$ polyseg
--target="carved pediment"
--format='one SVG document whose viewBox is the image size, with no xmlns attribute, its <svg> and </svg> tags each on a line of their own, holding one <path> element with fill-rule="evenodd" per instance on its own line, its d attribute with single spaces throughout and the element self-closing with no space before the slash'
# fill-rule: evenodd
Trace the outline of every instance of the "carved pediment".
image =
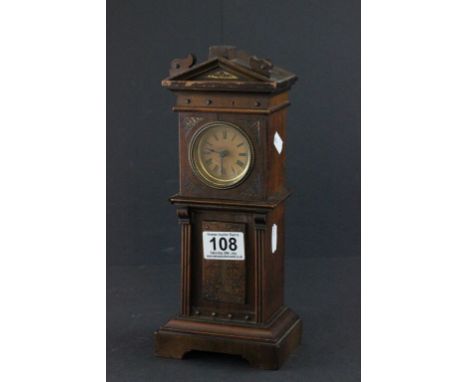
<svg viewBox="0 0 468 382">
<path fill-rule="evenodd" d="M 225 80 L 239 80 L 240 78 L 239 76 L 229 71 L 228 71 L 221 68 L 220 69 L 214 70 L 210 72 L 207 74 L 201 76 L 200 79 L 204 79 Z"/>
<path fill-rule="evenodd" d="M 194 56 L 190 54 L 187 58 L 172 60 L 170 76 L 161 82 L 164 87 L 174 90 L 228 90 L 264 92 L 275 92 L 289 88 L 297 78 L 294 74 L 273 65 L 270 60 L 256 57 L 231 46 L 210 47 L 209 59 L 195 66 Z"/>
<path fill-rule="evenodd" d="M 170 78 L 171 80 L 180 81 L 205 81 L 220 82 L 227 81 L 260 82 L 267 82 L 270 80 L 254 72 L 249 72 L 244 68 L 231 62 L 226 59 L 220 58 L 215 58 L 190 68 L 187 70 L 178 73 Z"/>
</svg>

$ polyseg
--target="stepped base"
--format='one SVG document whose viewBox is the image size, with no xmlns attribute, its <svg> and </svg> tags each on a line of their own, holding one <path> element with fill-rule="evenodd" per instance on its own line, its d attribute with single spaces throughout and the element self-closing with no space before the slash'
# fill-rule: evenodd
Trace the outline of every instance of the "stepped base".
<svg viewBox="0 0 468 382">
<path fill-rule="evenodd" d="M 243 356 L 254 367 L 265 369 L 278 369 L 296 347 L 300 344 L 302 332 L 302 321 L 292 310 L 285 308 L 272 323 L 266 326 L 245 325 L 197 320 L 181 317 L 170 320 L 155 333 L 156 355 L 162 357 L 180 359 L 188 352 L 194 350 L 224 353 Z"/>
</svg>

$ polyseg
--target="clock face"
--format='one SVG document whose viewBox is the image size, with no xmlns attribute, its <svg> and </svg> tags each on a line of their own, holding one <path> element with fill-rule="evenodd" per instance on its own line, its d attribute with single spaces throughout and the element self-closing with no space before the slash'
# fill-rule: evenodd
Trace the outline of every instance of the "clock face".
<svg viewBox="0 0 468 382">
<path fill-rule="evenodd" d="M 195 172 L 200 179 L 210 186 L 218 188 L 227 188 L 232 187 L 244 180 L 248 174 L 253 162 L 253 151 L 251 143 L 246 134 L 238 127 L 232 124 L 220 121 L 207 124 L 196 134 L 192 140 L 190 153 L 192 166 Z"/>
</svg>

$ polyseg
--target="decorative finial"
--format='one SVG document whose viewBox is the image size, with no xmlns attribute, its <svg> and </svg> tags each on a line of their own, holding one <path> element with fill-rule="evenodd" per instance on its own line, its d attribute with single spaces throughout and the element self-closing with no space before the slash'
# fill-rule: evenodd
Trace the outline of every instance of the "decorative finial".
<svg viewBox="0 0 468 382">
<path fill-rule="evenodd" d="M 186 58 L 176 59 L 172 60 L 171 63 L 169 73 L 170 77 L 178 74 L 193 66 L 196 62 L 196 56 L 193 54 L 189 54 Z"/>
</svg>

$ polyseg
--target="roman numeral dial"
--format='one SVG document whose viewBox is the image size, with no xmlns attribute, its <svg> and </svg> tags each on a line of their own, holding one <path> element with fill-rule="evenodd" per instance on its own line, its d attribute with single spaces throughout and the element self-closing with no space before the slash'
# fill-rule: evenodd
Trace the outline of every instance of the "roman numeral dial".
<svg viewBox="0 0 468 382">
<path fill-rule="evenodd" d="M 230 123 L 222 122 L 212 122 L 202 127 L 195 135 L 191 142 L 190 149 L 191 162 L 195 173 L 200 179 L 210 186 L 218 188 L 223 188 L 232 187 L 242 181 L 247 175 L 253 164 L 253 152 L 252 145 L 248 136 L 241 128 Z"/>
</svg>

